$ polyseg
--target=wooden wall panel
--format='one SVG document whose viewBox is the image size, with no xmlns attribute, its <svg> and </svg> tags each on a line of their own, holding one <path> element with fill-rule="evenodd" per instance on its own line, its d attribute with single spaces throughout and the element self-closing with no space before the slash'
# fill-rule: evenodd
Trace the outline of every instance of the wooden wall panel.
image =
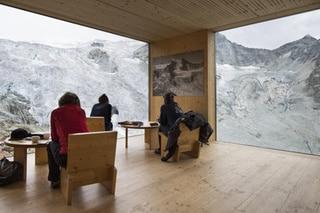
<svg viewBox="0 0 320 213">
<path fill-rule="evenodd" d="M 207 39 L 207 45 L 208 51 L 207 49 L 208 57 L 208 77 L 207 82 L 208 98 L 208 120 L 210 124 L 213 124 L 214 130 L 214 134 L 212 138 L 211 136 L 211 139 L 216 140 L 217 136 L 217 130 L 216 126 L 217 122 L 217 116 L 216 111 L 217 113 L 216 104 L 216 62 L 215 47 L 216 49 L 215 42 L 215 33 L 209 33 Z"/>
<path fill-rule="evenodd" d="M 199 50 L 204 50 L 204 92 L 203 96 L 177 96 L 175 99 L 184 111 L 188 111 L 191 110 L 202 113 L 209 121 L 215 127 L 215 111 L 213 108 L 215 107 L 214 84 L 215 73 L 214 46 L 214 33 L 204 30 L 171 39 L 150 43 L 150 63 L 149 100 L 149 116 L 150 120 L 156 120 L 160 114 L 160 108 L 163 103 L 163 96 L 153 96 L 153 68 L 152 59 L 157 57 L 166 56 L 188 52 Z"/>
</svg>

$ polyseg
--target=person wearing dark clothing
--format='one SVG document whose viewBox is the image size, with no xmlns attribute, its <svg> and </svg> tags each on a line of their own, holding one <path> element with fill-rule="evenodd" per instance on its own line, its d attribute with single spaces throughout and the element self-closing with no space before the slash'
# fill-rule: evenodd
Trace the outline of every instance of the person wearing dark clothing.
<svg viewBox="0 0 320 213">
<path fill-rule="evenodd" d="M 172 99 L 172 103 L 171 101 L 166 101 L 164 105 L 161 106 L 160 113 L 160 121 L 159 119 L 160 125 L 160 131 L 166 135 L 168 135 L 168 133 L 170 129 L 174 124 L 178 118 L 180 118 L 183 114 L 183 112 L 176 102 L 175 103 Z"/>
<path fill-rule="evenodd" d="M 60 154 L 60 146 L 59 142 L 53 141 L 49 143 L 47 147 L 48 159 L 48 165 L 49 169 L 48 180 L 51 181 L 51 187 L 54 188 L 58 188 L 60 183 L 60 167 L 66 168 L 67 164 L 67 155 L 65 154 Z"/>
<path fill-rule="evenodd" d="M 178 145 L 177 144 L 178 139 L 181 133 L 179 126 L 181 122 L 186 124 L 186 125 L 190 131 L 195 129 L 200 128 L 199 137 L 199 142 L 203 144 L 203 143 L 208 144 L 208 138 L 212 135 L 213 131 L 210 125 L 207 121 L 205 117 L 199 113 L 191 111 L 184 113 L 183 112 L 176 102 L 174 102 L 174 98 L 175 94 L 173 93 L 167 93 L 164 97 L 164 105 L 161 106 L 160 113 L 159 123 L 160 123 L 159 131 L 166 135 L 168 138 L 166 150 L 168 150 L 167 155 L 160 160 L 165 161 L 171 158 L 174 154 Z M 154 152 L 159 153 L 159 149 Z"/>
<path fill-rule="evenodd" d="M 90 116 L 99 116 L 104 117 L 105 121 L 105 129 L 106 131 L 110 131 L 113 129 L 113 125 L 111 121 L 112 111 L 112 107 L 110 103 L 109 105 L 109 100 L 106 94 L 104 94 L 99 97 L 99 103 L 95 104 L 92 109 L 91 112 Z"/>
<path fill-rule="evenodd" d="M 161 106 L 160 111 L 160 115 L 159 122 L 160 124 L 159 131 L 166 135 L 168 138 L 168 144 L 175 144 L 172 146 L 167 146 L 166 149 L 168 152 L 166 156 L 161 159 L 162 161 L 166 161 L 174 155 L 176 148 L 177 144 L 176 142 L 180 134 L 179 132 L 175 131 L 171 132 L 172 128 L 178 119 L 183 115 L 183 111 L 182 110 L 174 100 L 175 93 L 169 92 L 164 97 L 164 105 Z M 160 152 L 156 149 L 156 153 Z"/>
<path fill-rule="evenodd" d="M 77 95 L 73 93 L 67 92 L 59 99 L 58 108 L 52 111 L 51 116 L 50 122 L 51 126 L 51 136 L 52 142 L 49 143 L 47 147 L 48 157 L 48 163 L 49 169 L 48 180 L 51 181 L 51 188 L 58 188 L 60 184 L 60 167 L 66 167 L 67 163 L 68 136 L 69 134 L 85 132 L 89 132 L 86 125 L 86 117 L 85 112 L 80 106 L 80 101 Z"/>
</svg>

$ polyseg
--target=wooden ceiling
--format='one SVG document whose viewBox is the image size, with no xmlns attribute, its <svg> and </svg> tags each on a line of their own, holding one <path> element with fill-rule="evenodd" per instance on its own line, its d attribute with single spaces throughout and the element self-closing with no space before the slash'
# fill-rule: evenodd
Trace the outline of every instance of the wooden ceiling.
<svg viewBox="0 0 320 213">
<path fill-rule="evenodd" d="M 1 4 L 15 7 L 79 24 L 140 40 L 150 42 L 164 39 L 205 29 L 219 31 L 258 22 L 320 8 L 320 0 L 0 0 Z"/>
</svg>

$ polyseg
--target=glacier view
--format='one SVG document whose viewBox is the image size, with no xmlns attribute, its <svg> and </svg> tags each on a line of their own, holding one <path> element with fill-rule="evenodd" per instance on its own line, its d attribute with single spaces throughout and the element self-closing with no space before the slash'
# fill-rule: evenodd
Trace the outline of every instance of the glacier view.
<svg viewBox="0 0 320 213">
<path fill-rule="evenodd" d="M 10 134 L 13 129 L 20 127 L 24 128 L 32 132 L 49 130 L 50 112 L 57 107 L 58 98 L 66 91 L 71 91 L 77 93 L 88 117 L 93 104 L 97 102 L 99 96 L 105 92 L 109 97 L 110 103 L 118 109 L 120 115 L 112 117 L 115 125 L 118 120 L 146 120 L 148 109 L 148 72 L 147 49 L 144 43 L 133 41 L 113 41 L 95 40 L 91 42 L 80 44 L 74 47 L 60 48 L 36 43 L 24 42 L 18 42 L 0 39 L 0 73 L 1 77 L 0 92 L 0 135 L 2 139 Z"/>
<path fill-rule="evenodd" d="M 296 41 L 288 43 L 274 50 L 248 48 L 232 42 L 218 32 L 216 36 L 217 88 L 217 132 L 219 141 L 231 142 L 320 155 L 319 129 L 320 125 L 319 115 L 320 105 L 320 41 L 308 35 Z M 114 124 L 119 120 L 147 120 L 148 104 L 148 50 L 147 45 L 132 41 L 120 41 L 116 42 L 97 40 L 91 42 L 80 44 L 75 47 L 61 48 L 41 44 L 26 42 L 16 42 L 8 40 L 0 39 L 0 73 L 1 77 L 0 92 L 0 137 L 4 138 L 15 128 L 22 127 L 32 131 L 48 131 L 48 124 L 51 112 L 57 105 L 58 98 L 66 91 L 73 91 L 79 95 L 82 105 L 88 116 L 92 106 L 103 92 L 109 96 L 111 104 L 117 107 L 119 111 L 118 119 L 113 118 Z"/>
<path fill-rule="evenodd" d="M 319 117 L 320 103 L 320 41 L 308 35 L 298 40 L 286 44 L 274 50 L 248 48 L 230 41 L 223 35 L 218 33 L 216 38 L 217 82 L 217 132 L 219 141 L 231 142 L 250 145 L 320 155 L 320 121 Z"/>
</svg>

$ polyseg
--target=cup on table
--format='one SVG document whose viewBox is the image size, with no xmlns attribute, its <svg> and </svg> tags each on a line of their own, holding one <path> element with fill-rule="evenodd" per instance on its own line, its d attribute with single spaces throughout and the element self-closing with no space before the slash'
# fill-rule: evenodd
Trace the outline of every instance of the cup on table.
<svg viewBox="0 0 320 213">
<path fill-rule="evenodd" d="M 38 143 L 40 139 L 40 136 L 33 136 L 31 137 L 32 143 Z"/>
<path fill-rule="evenodd" d="M 43 139 L 46 140 L 48 140 L 50 138 L 50 134 L 48 133 L 44 133 L 43 135 Z"/>
</svg>

